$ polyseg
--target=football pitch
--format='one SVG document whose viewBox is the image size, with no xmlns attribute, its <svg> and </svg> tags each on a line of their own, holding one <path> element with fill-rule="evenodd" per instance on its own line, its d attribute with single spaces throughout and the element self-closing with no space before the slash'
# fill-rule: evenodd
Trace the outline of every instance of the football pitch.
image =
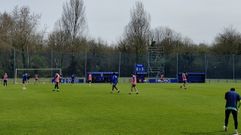
<svg viewBox="0 0 241 135">
<path fill-rule="evenodd" d="M 26 90 L 23 90 L 21 85 L 13 85 L 11 84 L 7 87 L 0 86 L 0 134 L 3 135 L 90 135 L 228 135 L 233 133 L 234 129 L 232 116 L 230 116 L 228 132 L 223 132 L 222 128 L 224 124 L 224 108 L 225 102 L 224 97 L 224 93 L 234 86 L 237 92 L 241 94 L 241 84 L 237 83 L 208 83 L 204 84 L 189 84 L 187 91 L 179 88 L 180 84 L 138 84 L 137 87 L 140 91 L 139 95 L 134 94 L 128 95 L 130 88 L 130 84 L 119 84 L 118 87 L 122 93 L 111 94 L 111 84 L 92 84 L 92 87 L 85 84 L 61 84 L 61 92 L 52 92 L 53 84 L 29 84 Z M 239 115 L 239 121 L 241 120 Z"/>
</svg>

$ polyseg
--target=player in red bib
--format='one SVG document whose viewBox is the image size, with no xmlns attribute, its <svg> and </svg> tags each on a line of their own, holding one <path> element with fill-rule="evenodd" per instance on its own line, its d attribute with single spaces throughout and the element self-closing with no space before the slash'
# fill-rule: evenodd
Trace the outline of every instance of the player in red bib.
<svg viewBox="0 0 241 135">
<path fill-rule="evenodd" d="M 183 83 L 180 87 L 180 88 L 184 87 L 182 88 L 187 89 L 186 85 L 187 83 L 187 73 L 182 73 L 182 79 Z"/>
<path fill-rule="evenodd" d="M 92 75 L 90 74 L 88 75 L 88 79 L 89 87 L 91 85 L 92 81 Z"/>
<path fill-rule="evenodd" d="M 161 73 L 160 78 L 160 82 L 164 82 L 164 75 L 165 74 Z"/>
<path fill-rule="evenodd" d="M 137 88 L 136 87 L 137 82 L 137 78 L 135 74 L 132 74 L 131 81 L 130 79 L 131 83 L 131 91 L 129 93 L 130 95 L 133 91 L 134 88 L 137 95 L 139 92 Z"/>
<path fill-rule="evenodd" d="M 7 86 L 8 76 L 8 74 L 6 72 L 3 77 L 3 86 Z"/>
<path fill-rule="evenodd" d="M 35 74 L 35 84 L 38 82 L 39 78 L 38 74 Z"/>
<path fill-rule="evenodd" d="M 55 85 L 55 86 L 53 90 L 53 91 L 57 90 L 55 91 L 59 92 L 59 86 L 61 78 L 61 77 L 57 72 L 54 79 Z"/>
</svg>

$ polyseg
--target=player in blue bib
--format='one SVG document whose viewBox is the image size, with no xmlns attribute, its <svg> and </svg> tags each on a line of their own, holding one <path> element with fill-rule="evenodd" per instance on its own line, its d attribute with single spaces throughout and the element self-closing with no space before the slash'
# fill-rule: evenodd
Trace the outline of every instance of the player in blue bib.
<svg viewBox="0 0 241 135">
<path fill-rule="evenodd" d="M 240 104 L 240 96 L 236 91 L 235 93 L 235 88 L 231 88 L 230 91 L 226 92 L 225 95 L 226 104 L 225 109 L 225 121 L 224 130 L 227 131 L 229 117 L 230 113 L 232 113 L 234 121 L 235 131 L 236 134 L 238 134 L 238 129 L 237 131 L 238 125 L 238 112 Z"/>
<path fill-rule="evenodd" d="M 115 88 L 119 94 L 120 92 L 120 91 L 116 86 L 118 83 L 118 76 L 114 73 L 113 72 L 111 83 L 112 81 L 112 93 L 114 93 Z"/>
<path fill-rule="evenodd" d="M 23 88 L 21 88 L 25 90 L 26 88 L 27 77 L 29 75 L 26 73 L 25 72 L 22 76 L 22 80 Z"/>
</svg>

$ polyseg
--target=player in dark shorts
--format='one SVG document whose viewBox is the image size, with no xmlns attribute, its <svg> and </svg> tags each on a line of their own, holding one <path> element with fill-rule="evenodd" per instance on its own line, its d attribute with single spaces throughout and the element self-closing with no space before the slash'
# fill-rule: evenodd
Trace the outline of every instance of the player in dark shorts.
<svg viewBox="0 0 241 135">
<path fill-rule="evenodd" d="M 114 90 L 117 90 L 118 93 L 120 93 L 120 90 L 116 87 L 118 83 L 118 76 L 114 73 L 113 72 L 112 81 L 112 93 L 114 93 Z"/>
<path fill-rule="evenodd" d="M 165 82 L 164 77 L 164 73 L 161 73 L 160 78 L 160 82 Z"/>
<path fill-rule="evenodd" d="M 88 76 L 88 80 L 89 86 L 91 86 L 92 80 L 92 75 L 90 73 Z"/>
<path fill-rule="evenodd" d="M 74 84 L 75 80 L 75 75 L 73 73 L 71 76 L 71 83 Z"/>
<path fill-rule="evenodd" d="M 182 73 L 182 80 L 183 84 L 179 87 L 182 88 L 187 89 L 186 85 L 187 83 L 187 73 Z"/>
<path fill-rule="evenodd" d="M 53 91 L 55 91 L 59 92 L 59 85 L 61 81 L 61 77 L 57 72 L 54 78 L 55 85 Z"/>
<path fill-rule="evenodd" d="M 3 80 L 3 86 L 7 86 L 8 76 L 8 74 L 6 73 L 4 73 Z"/>
<path fill-rule="evenodd" d="M 230 113 L 232 113 L 234 121 L 235 130 L 235 134 L 238 134 L 238 112 L 240 105 L 240 96 L 236 91 L 235 93 L 235 88 L 231 88 L 230 91 L 226 92 L 225 95 L 226 104 L 225 109 L 225 121 L 224 130 L 227 131 L 228 127 L 228 122 Z"/>
<path fill-rule="evenodd" d="M 38 82 L 39 78 L 38 74 L 35 74 L 35 84 Z"/>
<path fill-rule="evenodd" d="M 23 88 L 25 91 L 26 87 L 26 84 L 28 76 L 26 72 L 25 74 L 22 75 L 22 80 Z"/>
<path fill-rule="evenodd" d="M 131 81 L 130 79 L 131 83 L 131 91 L 129 93 L 130 95 L 133 91 L 134 88 L 137 95 L 138 93 L 139 95 L 139 92 L 137 88 L 136 89 L 137 82 L 137 78 L 135 74 L 132 74 Z"/>
</svg>

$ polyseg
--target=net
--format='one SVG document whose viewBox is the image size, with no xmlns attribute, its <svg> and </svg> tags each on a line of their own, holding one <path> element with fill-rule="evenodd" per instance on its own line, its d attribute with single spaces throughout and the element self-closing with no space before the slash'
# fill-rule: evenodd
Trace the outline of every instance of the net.
<svg viewBox="0 0 241 135">
<path fill-rule="evenodd" d="M 21 68 L 23 69 L 18 68 L 16 70 L 15 68 L 14 83 L 16 84 L 21 83 L 22 79 L 22 76 L 25 74 L 27 74 L 27 82 L 30 83 L 36 83 L 36 82 L 40 83 L 44 83 L 51 82 L 51 79 L 54 77 L 55 73 L 59 73 L 62 74 L 62 69 L 60 68 Z"/>
</svg>

